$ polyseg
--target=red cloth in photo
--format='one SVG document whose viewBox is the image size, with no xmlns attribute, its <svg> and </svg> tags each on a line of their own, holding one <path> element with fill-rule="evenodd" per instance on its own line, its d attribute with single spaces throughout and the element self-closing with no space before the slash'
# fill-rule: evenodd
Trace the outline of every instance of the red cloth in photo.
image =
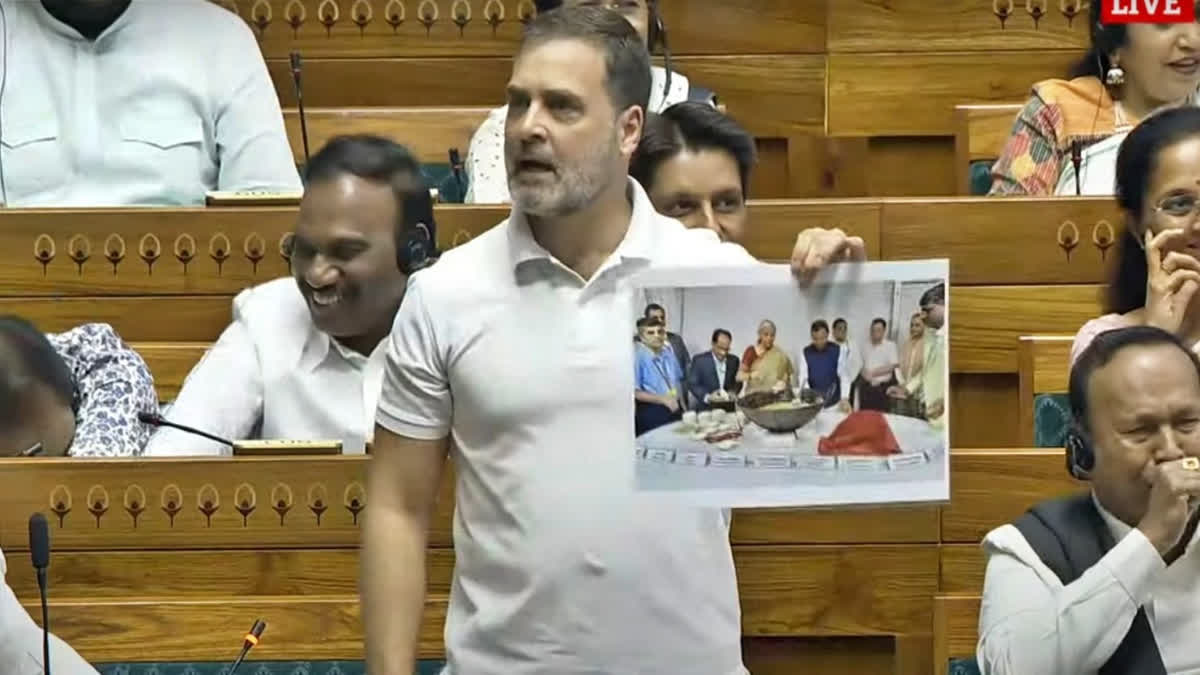
<svg viewBox="0 0 1200 675">
<path fill-rule="evenodd" d="M 899 445 L 884 415 L 877 411 L 861 410 L 852 413 L 838 425 L 830 436 L 820 438 L 817 452 L 821 455 L 835 455 L 880 456 L 900 453 Z"/>
</svg>

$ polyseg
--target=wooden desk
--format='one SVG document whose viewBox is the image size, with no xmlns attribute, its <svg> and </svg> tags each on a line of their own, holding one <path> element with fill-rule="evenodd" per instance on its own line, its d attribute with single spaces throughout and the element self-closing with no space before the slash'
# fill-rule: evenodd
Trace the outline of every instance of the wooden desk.
<svg viewBox="0 0 1200 675">
<path fill-rule="evenodd" d="M 92 660 L 223 660 L 245 624 L 262 615 L 270 623 L 272 638 L 255 658 L 360 659 L 361 629 L 357 606 L 358 536 L 369 498 L 362 489 L 365 457 L 116 460 L 0 460 L 0 543 L 9 559 L 8 582 L 33 607 L 37 585 L 29 568 L 25 527 L 28 513 L 41 510 L 50 518 L 54 560 L 49 571 L 57 632 Z M 863 646 L 889 644 L 886 661 L 900 665 L 927 662 L 933 649 L 934 596 L 939 593 L 977 593 L 981 572 L 963 572 L 982 532 L 1014 517 L 1035 501 L 1074 489 L 1072 482 L 1058 477 L 1061 454 L 1046 451 L 994 450 L 952 452 L 952 502 L 948 507 L 884 508 L 845 510 L 738 510 L 732 531 L 747 643 L 791 665 L 845 663 L 871 670 L 884 658 Z M 429 591 L 421 643 L 422 656 L 437 657 L 453 560 L 450 526 L 453 472 L 444 480 L 431 530 L 427 568 Z M 860 645 L 857 660 L 841 652 L 848 645 Z M 312 642 L 315 633 L 329 634 L 330 640 Z M 97 623 L 110 627 L 103 635 L 95 633 Z"/>
</svg>

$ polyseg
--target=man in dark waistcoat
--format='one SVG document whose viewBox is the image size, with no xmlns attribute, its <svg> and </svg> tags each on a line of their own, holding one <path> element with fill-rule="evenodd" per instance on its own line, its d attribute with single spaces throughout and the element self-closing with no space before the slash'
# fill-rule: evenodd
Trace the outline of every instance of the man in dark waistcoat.
<svg viewBox="0 0 1200 675">
<path fill-rule="evenodd" d="M 1075 423 L 1067 440 L 1067 469 L 1091 489 L 1078 495 L 1041 502 L 1016 521 L 991 531 L 983 543 L 988 559 L 979 626 L 978 662 L 984 675 L 1081 674 L 1162 675 L 1200 672 L 1200 555 L 1195 542 L 1200 493 L 1200 361 L 1176 336 L 1152 327 L 1138 326 L 1101 333 L 1077 360 L 1070 375 L 1069 398 Z"/>
</svg>

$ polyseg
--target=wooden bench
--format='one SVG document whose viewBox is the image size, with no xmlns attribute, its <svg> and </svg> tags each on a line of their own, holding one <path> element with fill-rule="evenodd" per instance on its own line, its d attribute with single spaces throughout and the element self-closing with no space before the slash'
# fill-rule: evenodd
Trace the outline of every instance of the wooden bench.
<svg viewBox="0 0 1200 675">
<path fill-rule="evenodd" d="M 1032 447 L 1034 443 L 1034 426 L 1035 422 L 1034 405 L 1035 397 L 1040 394 L 1064 394 L 1068 392 L 1070 359 L 1070 349 L 1075 337 L 1068 335 L 1055 336 L 1041 335 L 1037 336 L 1021 336 L 1018 345 L 1018 368 L 1020 407 L 1019 421 L 1024 445 Z"/>
<path fill-rule="evenodd" d="M 954 109 L 954 141 L 957 194 L 972 195 L 972 165 L 976 162 L 994 162 L 1000 155 L 1012 129 L 1015 117 L 1022 108 L 1022 104 L 986 104 L 982 105 L 957 105 Z"/>
<path fill-rule="evenodd" d="M 975 657 L 978 638 L 978 619 L 981 599 L 979 595 L 939 595 L 934 598 L 934 653 L 935 675 L 944 675 L 950 659 L 962 659 Z"/>
<path fill-rule="evenodd" d="M 212 344 L 205 342 L 136 342 L 129 345 L 143 358 L 152 374 L 159 400 L 165 402 L 172 400 L 177 396 L 186 377 Z"/>
<path fill-rule="evenodd" d="M 449 161 L 449 149 L 458 149 L 461 158 L 465 161 L 471 136 L 491 111 L 489 107 L 433 107 L 307 108 L 305 113 L 310 153 L 315 153 L 334 136 L 350 134 L 372 134 L 384 136 L 408 147 L 422 164 L 446 165 Z M 286 109 L 283 114 L 292 149 L 298 163 L 304 161 L 304 148 L 297 109 Z"/>
</svg>

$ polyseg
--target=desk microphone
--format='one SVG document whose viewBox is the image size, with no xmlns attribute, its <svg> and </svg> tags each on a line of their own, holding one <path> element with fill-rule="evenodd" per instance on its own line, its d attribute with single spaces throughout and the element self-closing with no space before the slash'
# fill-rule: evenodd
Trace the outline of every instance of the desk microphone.
<svg viewBox="0 0 1200 675">
<path fill-rule="evenodd" d="M 33 514 L 29 520 L 29 541 L 32 564 L 36 572 L 36 576 L 39 589 L 42 615 L 43 641 L 43 666 L 45 675 L 50 675 L 49 636 L 48 608 L 47 597 L 47 570 L 50 559 L 50 543 L 48 523 L 46 518 L 41 512 Z"/>
<path fill-rule="evenodd" d="M 166 419 L 156 412 L 138 412 L 138 419 L 141 423 L 157 427 L 167 427 L 176 429 L 214 441 L 233 448 L 233 442 L 229 440 L 192 427 L 172 422 Z"/>
<path fill-rule="evenodd" d="M 255 621 L 249 632 L 245 635 L 242 649 L 239 655 L 228 671 L 228 675 L 233 675 L 251 648 L 258 644 L 262 634 L 265 630 L 267 624 L 261 618 Z"/>
<path fill-rule="evenodd" d="M 309 161 L 309 146 L 305 112 L 302 89 L 302 57 L 298 51 L 292 51 L 290 54 L 290 68 L 296 94 L 304 154 L 304 165 L 306 169 Z"/>
<path fill-rule="evenodd" d="M 1081 150 L 1081 142 L 1077 139 L 1071 143 L 1071 159 L 1074 170 L 1074 179 L 1076 196 L 1081 196 L 1081 176 L 1080 174 L 1082 161 Z"/>
</svg>

